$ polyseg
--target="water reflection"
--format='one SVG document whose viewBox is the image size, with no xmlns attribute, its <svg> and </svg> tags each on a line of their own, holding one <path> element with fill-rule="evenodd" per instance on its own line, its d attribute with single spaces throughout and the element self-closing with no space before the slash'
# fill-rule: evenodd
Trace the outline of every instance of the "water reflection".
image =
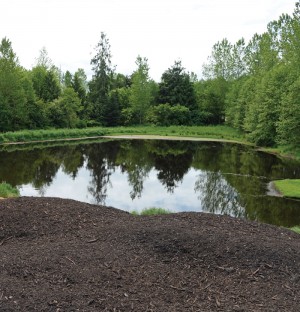
<svg viewBox="0 0 300 312">
<path fill-rule="evenodd" d="M 232 215 L 236 217 L 245 217 L 245 208 L 243 204 L 243 200 L 235 188 L 228 183 L 220 172 L 211 172 L 207 171 L 199 174 L 198 178 L 195 183 L 195 191 L 198 195 L 198 199 L 201 201 L 204 212 L 205 211 L 217 214 L 223 214 Z"/>
<path fill-rule="evenodd" d="M 224 214 L 286 226 L 300 224 L 300 202 L 266 196 L 267 185 L 270 180 L 281 178 L 300 178 L 299 162 L 280 159 L 272 155 L 256 152 L 253 148 L 232 144 L 206 142 L 125 140 L 96 143 L 86 143 L 48 147 L 40 145 L 33 147 L 23 146 L 24 150 L 0 150 L 0 179 L 20 188 L 23 195 L 66 197 L 93 203 L 110 205 L 126 210 L 141 209 L 152 206 L 160 206 L 175 211 L 183 211 L 190 210 Z"/>
</svg>

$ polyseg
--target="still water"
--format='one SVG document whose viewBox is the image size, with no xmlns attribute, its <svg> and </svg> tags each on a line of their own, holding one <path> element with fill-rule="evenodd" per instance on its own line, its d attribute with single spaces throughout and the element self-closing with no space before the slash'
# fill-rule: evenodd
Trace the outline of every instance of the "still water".
<svg viewBox="0 0 300 312">
<path fill-rule="evenodd" d="M 126 211 L 139 210 L 151 207 L 162 207 L 174 212 L 187 211 L 200 211 L 234 216 L 284 226 L 300 225 L 300 201 L 285 199 L 267 195 L 268 184 L 271 180 L 286 178 L 300 178 L 300 162 L 277 158 L 276 156 L 256 151 L 251 147 L 236 144 L 209 142 L 170 141 L 152 140 L 113 140 L 93 143 L 82 143 L 48 146 L 42 145 L 14 147 L 7 147 L 0 149 L 0 181 L 5 181 L 19 188 L 22 196 L 50 196 L 74 199 L 90 203 L 112 206 Z"/>
</svg>

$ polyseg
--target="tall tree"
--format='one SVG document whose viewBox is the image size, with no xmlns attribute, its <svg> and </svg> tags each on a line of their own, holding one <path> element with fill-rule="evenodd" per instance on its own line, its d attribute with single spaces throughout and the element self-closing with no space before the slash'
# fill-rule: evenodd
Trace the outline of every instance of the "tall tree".
<svg viewBox="0 0 300 312">
<path fill-rule="evenodd" d="M 63 76 L 63 83 L 64 87 L 68 88 L 71 87 L 72 87 L 72 80 L 73 78 L 71 73 L 67 70 Z"/>
<path fill-rule="evenodd" d="M 89 86 L 90 88 L 90 98 L 92 109 L 91 117 L 103 125 L 109 125 L 110 123 L 109 117 L 110 105 L 109 96 L 109 92 L 111 88 L 111 83 L 112 79 L 113 69 L 111 62 L 111 47 L 108 39 L 105 33 L 102 32 L 100 40 L 95 49 L 97 54 L 92 58 L 91 63 L 94 74 Z"/>
<path fill-rule="evenodd" d="M 83 119 L 87 119 L 88 115 L 89 115 L 87 101 L 87 94 L 88 90 L 87 77 L 83 69 L 79 68 L 75 73 L 71 82 L 71 85 L 77 94 L 81 101 L 81 105 L 83 108 L 79 116 Z"/>
<path fill-rule="evenodd" d="M 139 124 L 143 124 L 145 116 L 150 106 L 152 100 L 151 87 L 149 75 L 149 69 L 148 62 L 147 58 L 143 58 L 139 55 L 136 60 L 137 70 L 133 73 L 132 78 L 132 84 L 130 90 L 130 96 L 129 100 L 133 110 L 137 114 Z"/>
<path fill-rule="evenodd" d="M 195 83 L 195 88 L 197 97 L 197 101 L 199 110 L 199 121 L 203 124 L 219 124 L 224 122 L 225 114 L 225 97 L 226 95 L 228 82 L 224 78 L 220 78 L 210 79 L 205 81 L 201 80 L 201 81 Z"/>
<path fill-rule="evenodd" d="M 292 84 L 291 84 L 286 93 L 283 94 L 282 99 L 282 103 L 279 118 L 277 124 L 277 130 L 278 134 L 277 141 L 282 144 L 290 144 L 299 148 L 300 144 L 300 84 L 300 80 L 299 78 Z"/>
<path fill-rule="evenodd" d="M 208 59 L 208 63 L 203 65 L 203 76 L 209 79 L 222 78 L 228 81 L 231 77 L 232 53 L 232 45 L 226 38 L 219 42 L 215 43 L 212 48 L 212 52 Z"/>
<path fill-rule="evenodd" d="M 20 67 L 18 59 L 12 48 L 11 40 L 3 38 L 0 45 L 0 131 L 18 130 L 24 128 L 28 122 L 28 117 L 26 92 L 24 90 L 22 83 L 24 75 L 24 70 Z"/>
<path fill-rule="evenodd" d="M 50 102 L 56 99 L 60 96 L 61 92 L 60 79 L 59 75 L 59 71 L 53 64 L 45 48 L 42 48 L 39 56 L 36 61 L 36 65 L 32 68 L 31 73 L 33 85 L 36 94 L 39 99 L 46 103 Z"/>
</svg>

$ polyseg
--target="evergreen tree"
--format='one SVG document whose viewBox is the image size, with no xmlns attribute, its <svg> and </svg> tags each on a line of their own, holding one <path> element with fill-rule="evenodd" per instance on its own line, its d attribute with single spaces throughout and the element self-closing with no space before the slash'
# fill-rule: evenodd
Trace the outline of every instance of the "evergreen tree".
<svg viewBox="0 0 300 312">
<path fill-rule="evenodd" d="M 96 55 L 92 58 L 91 63 L 94 74 L 89 86 L 90 90 L 90 100 L 92 108 L 91 117 L 101 124 L 105 126 L 110 124 L 109 116 L 113 113 L 110 112 L 111 109 L 116 109 L 116 107 L 110 107 L 109 93 L 111 89 L 111 85 L 113 72 L 113 68 L 111 62 L 111 57 L 110 46 L 109 41 L 106 35 L 102 31 L 100 40 L 96 47 Z"/>
<path fill-rule="evenodd" d="M 180 60 L 175 62 L 173 66 L 163 73 L 159 87 L 157 103 L 164 104 L 168 103 L 172 106 L 179 105 L 186 106 L 191 112 L 197 109 L 196 97 L 193 84 L 190 80 L 189 74 L 185 73 Z"/>
</svg>

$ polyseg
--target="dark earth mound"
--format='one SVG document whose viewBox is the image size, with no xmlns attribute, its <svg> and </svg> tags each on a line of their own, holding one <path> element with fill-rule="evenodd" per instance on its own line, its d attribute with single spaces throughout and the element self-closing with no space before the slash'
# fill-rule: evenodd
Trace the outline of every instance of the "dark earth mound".
<svg viewBox="0 0 300 312">
<path fill-rule="evenodd" d="M 57 198 L 36 198 L 25 197 L 16 199 L 0 200 L 0 311 L 219 311 L 300 311 L 300 235 L 283 228 L 226 217 L 200 213 L 182 213 L 167 215 L 146 217 L 134 216 L 120 210 Z"/>
</svg>

